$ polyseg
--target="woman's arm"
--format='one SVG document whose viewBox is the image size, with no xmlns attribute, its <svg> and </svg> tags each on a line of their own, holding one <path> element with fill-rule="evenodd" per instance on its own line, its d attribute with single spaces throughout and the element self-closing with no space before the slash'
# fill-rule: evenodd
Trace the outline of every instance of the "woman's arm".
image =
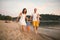
<svg viewBox="0 0 60 40">
<path fill-rule="evenodd" d="M 25 16 L 26 21 L 28 21 L 28 17 Z"/>
<path fill-rule="evenodd" d="M 17 18 L 17 23 L 19 19 L 19 16 L 20 18 L 22 14 L 21 12 Z"/>
</svg>

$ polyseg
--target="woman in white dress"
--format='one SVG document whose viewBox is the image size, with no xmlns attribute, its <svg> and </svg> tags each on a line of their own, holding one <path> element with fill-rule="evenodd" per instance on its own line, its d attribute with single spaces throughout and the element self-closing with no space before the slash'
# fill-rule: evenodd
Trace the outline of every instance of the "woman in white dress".
<svg viewBox="0 0 60 40">
<path fill-rule="evenodd" d="M 17 19 L 18 20 L 20 16 L 19 24 L 21 25 L 22 29 L 22 31 L 25 31 L 26 21 L 25 22 L 27 10 L 25 7 L 22 11 L 22 13 L 20 13 Z"/>
</svg>

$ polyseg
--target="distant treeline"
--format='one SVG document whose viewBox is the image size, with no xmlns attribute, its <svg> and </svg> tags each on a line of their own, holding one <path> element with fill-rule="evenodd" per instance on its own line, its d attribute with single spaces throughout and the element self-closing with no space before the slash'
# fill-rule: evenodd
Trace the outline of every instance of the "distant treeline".
<svg viewBox="0 0 60 40">
<path fill-rule="evenodd" d="M 41 14 L 41 18 L 42 16 L 41 20 L 54 20 L 57 21 L 55 20 L 60 21 L 60 16 L 58 15 L 53 15 L 45 14 Z"/>
<path fill-rule="evenodd" d="M 40 17 L 41 15 L 41 20 L 51 20 L 56 21 L 60 21 L 60 16 L 56 15 L 52 15 L 46 14 L 41 14 Z M 16 20 L 17 18 L 18 17 L 14 17 L 2 15 L 0 13 L 0 20 Z M 27 15 L 28 18 L 30 18 L 30 15 Z"/>
<path fill-rule="evenodd" d="M 12 17 L 11 16 L 7 16 L 3 15 L 0 14 L 0 20 L 12 20 Z"/>
</svg>

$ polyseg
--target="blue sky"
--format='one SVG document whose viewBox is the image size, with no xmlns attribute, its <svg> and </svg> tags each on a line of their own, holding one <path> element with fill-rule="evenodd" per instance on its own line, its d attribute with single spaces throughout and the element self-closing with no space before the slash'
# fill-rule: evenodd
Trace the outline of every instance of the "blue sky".
<svg viewBox="0 0 60 40">
<path fill-rule="evenodd" d="M 18 16 L 20 12 L 21 12 L 23 8 L 27 8 L 28 13 L 27 14 L 27 15 L 31 15 L 33 13 L 33 9 L 36 8 L 38 9 L 39 14 L 51 14 L 60 15 L 60 0 L 0 0 L 0 14 L 14 16 L 12 17 Z"/>
</svg>

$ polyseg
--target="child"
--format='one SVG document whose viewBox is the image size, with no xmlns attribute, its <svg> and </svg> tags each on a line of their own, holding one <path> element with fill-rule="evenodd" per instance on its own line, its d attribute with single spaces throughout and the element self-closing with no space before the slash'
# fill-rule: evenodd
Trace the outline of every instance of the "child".
<svg viewBox="0 0 60 40">
<path fill-rule="evenodd" d="M 27 19 L 27 31 L 30 32 L 30 20 Z"/>
<path fill-rule="evenodd" d="M 23 31 L 25 31 L 26 21 L 25 22 L 27 10 L 25 7 L 22 12 L 22 14 L 21 12 L 17 19 L 18 20 L 20 16 L 19 24 L 20 23 L 22 30 Z"/>
</svg>

